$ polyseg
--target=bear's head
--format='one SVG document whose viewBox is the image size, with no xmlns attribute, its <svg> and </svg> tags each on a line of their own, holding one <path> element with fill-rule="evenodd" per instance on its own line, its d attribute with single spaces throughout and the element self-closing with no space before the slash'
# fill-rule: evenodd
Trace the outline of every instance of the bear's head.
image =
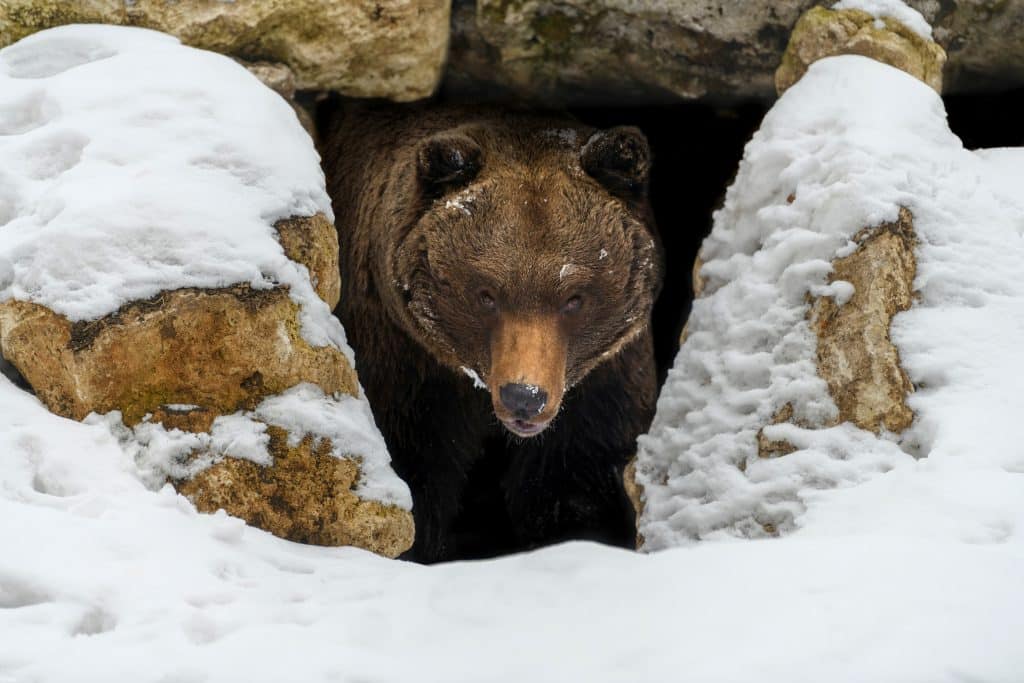
<svg viewBox="0 0 1024 683">
<path fill-rule="evenodd" d="M 495 415 L 513 433 L 525 438 L 542 432 L 558 412 L 565 392 L 646 329 L 661 279 L 661 258 L 647 197 L 650 154 L 645 137 L 635 128 L 619 127 L 601 131 L 567 122 L 509 116 L 472 123 L 462 122 L 449 129 L 429 134 L 416 144 L 401 176 L 399 228 L 381 264 L 392 290 L 386 293 L 401 325 L 442 364 L 471 376 L 489 389 Z"/>
</svg>

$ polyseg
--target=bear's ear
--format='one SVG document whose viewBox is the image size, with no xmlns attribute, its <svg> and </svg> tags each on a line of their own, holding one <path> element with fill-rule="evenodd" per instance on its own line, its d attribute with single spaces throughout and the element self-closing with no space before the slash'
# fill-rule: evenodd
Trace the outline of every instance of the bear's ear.
<svg viewBox="0 0 1024 683">
<path fill-rule="evenodd" d="M 636 195 L 642 193 L 646 188 L 651 165 L 651 154 L 647 140 L 643 133 L 635 127 L 621 126 L 594 133 L 583 147 L 581 154 L 581 163 L 583 168 L 589 175 L 616 194 Z"/>
<path fill-rule="evenodd" d="M 419 148 L 417 154 L 418 174 L 424 190 L 424 194 L 432 198 L 440 197 L 449 190 L 466 185 L 476 177 L 481 167 L 482 152 L 478 144 L 467 136 L 457 133 L 444 133 L 429 138 Z"/>
</svg>

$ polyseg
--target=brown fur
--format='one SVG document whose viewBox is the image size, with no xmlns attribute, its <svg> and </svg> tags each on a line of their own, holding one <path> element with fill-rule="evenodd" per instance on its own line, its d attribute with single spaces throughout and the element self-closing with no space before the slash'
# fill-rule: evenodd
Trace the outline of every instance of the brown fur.
<svg viewBox="0 0 1024 683">
<path fill-rule="evenodd" d="M 603 135 L 567 119 L 472 108 L 364 106 L 335 115 L 326 128 L 324 158 L 341 244 L 342 297 L 338 311 L 357 353 L 357 367 L 399 472 L 412 486 L 418 529 L 414 556 L 429 560 L 456 555 L 452 529 L 474 467 L 488 454 L 504 462 L 500 491 L 513 518 L 526 482 L 512 479 L 556 476 L 531 470 L 559 470 L 553 485 L 583 499 L 592 494 L 614 498 L 605 470 L 620 473 L 653 410 L 655 379 L 649 327 L 651 307 L 660 281 L 661 262 L 645 192 L 649 157 L 641 134 L 626 128 Z M 494 416 L 507 424 L 513 417 L 500 398 L 499 389 L 510 382 L 541 386 L 548 399 L 534 422 L 542 425 L 559 416 L 541 436 L 525 441 L 503 439 L 497 456 L 492 441 L 503 434 Z M 578 504 L 580 513 L 558 513 L 559 491 L 531 492 L 557 509 L 533 514 L 564 516 L 568 521 L 539 525 L 548 531 L 522 532 L 536 520 L 512 519 L 513 531 L 525 547 L 572 534 L 573 523 L 582 528 L 604 514 L 593 501 Z M 488 401 L 462 370 L 474 370 L 490 387 Z M 573 430 L 594 429 L 593 444 Z M 590 467 L 602 472 L 586 487 Z M 560 457 L 560 467 L 544 461 Z"/>
</svg>

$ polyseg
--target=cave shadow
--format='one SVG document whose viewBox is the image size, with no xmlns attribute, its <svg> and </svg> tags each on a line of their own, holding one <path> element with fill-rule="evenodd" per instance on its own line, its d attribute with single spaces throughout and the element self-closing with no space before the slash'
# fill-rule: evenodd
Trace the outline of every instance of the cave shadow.
<svg viewBox="0 0 1024 683">
<path fill-rule="evenodd" d="M 572 108 L 568 111 L 583 123 L 602 128 L 628 124 L 640 128 L 649 140 L 653 157 L 650 198 L 666 261 L 664 285 L 654 307 L 652 324 L 659 383 L 661 387 L 678 351 L 680 335 L 692 306 L 692 266 L 703 241 L 712 229 L 714 211 L 722 205 L 726 191 L 735 176 L 746 145 L 772 103 L 761 101 L 726 103 L 690 102 L 670 105 Z M 945 96 L 950 126 L 968 148 L 1024 145 L 1024 88 L 1002 93 Z M 457 522 L 458 532 L 479 538 L 474 554 L 459 559 L 479 559 L 504 555 L 516 549 L 508 541 L 515 535 L 503 506 L 500 482 L 503 464 L 494 458 L 485 458 L 467 474 L 469 496 Z"/>
</svg>

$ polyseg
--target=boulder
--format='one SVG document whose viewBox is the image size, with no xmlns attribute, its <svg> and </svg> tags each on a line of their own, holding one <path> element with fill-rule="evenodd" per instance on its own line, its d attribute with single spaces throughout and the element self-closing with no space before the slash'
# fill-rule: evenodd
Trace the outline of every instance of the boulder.
<svg viewBox="0 0 1024 683">
<path fill-rule="evenodd" d="M 747 146 L 735 180 L 700 251 L 694 274 L 695 298 L 679 353 L 664 385 L 651 430 L 638 441 L 633 490 L 642 494 L 638 530 L 648 551 L 722 536 L 765 537 L 796 531 L 802 514 L 829 489 L 852 487 L 895 468 L 913 466 L 915 456 L 923 455 L 936 425 L 922 426 L 917 389 L 943 374 L 905 320 L 920 307 L 919 250 L 932 243 L 932 263 L 948 256 L 950 235 L 972 239 L 960 226 L 964 215 L 987 215 L 985 191 L 964 199 L 948 188 L 994 176 L 949 130 L 935 89 L 899 69 L 859 55 L 841 55 L 816 60 L 796 84 L 785 90 Z M 934 280 L 930 306 L 947 306 L 949 281 Z M 896 331 L 917 351 L 909 366 Z"/>
<path fill-rule="evenodd" d="M 306 267 L 309 275 L 309 279 L 318 296 L 333 310 L 337 306 L 340 296 L 340 286 L 339 253 L 337 232 L 333 223 L 321 212 L 308 217 L 293 217 L 275 222 L 274 227 L 277 232 L 277 239 L 289 259 Z"/>
<path fill-rule="evenodd" d="M 528 99 L 544 103 L 615 105 L 627 97 L 633 101 L 667 102 L 704 97 L 727 101 L 747 98 L 774 99 L 774 77 L 797 21 L 810 9 L 835 3 L 804 0 L 733 2 L 702 2 L 661 0 L 456 0 L 453 9 L 451 49 L 445 88 L 452 93 Z M 909 0 L 908 4 L 934 26 L 934 39 L 948 54 L 945 83 L 947 93 L 1024 86 L 1024 4 L 1011 2 Z M 917 62 L 906 67 L 917 68 L 930 84 L 939 84 L 942 67 L 940 54 L 891 25 L 881 39 L 865 26 L 858 11 L 843 10 L 849 24 L 841 27 L 813 26 L 822 40 L 832 37 L 875 57 L 891 49 L 890 43 L 910 42 L 918 49 Z M 894 20 L 882 17 L 880 23 L 890 25 Z M 829 48 L 819 44 L 818 55 Z"/>
<path fill-rule="evenodd" d="M 289 433 L 280 427 L 268 426 L 269 448 L 274 466 L 268 467 L 238 457 L 226 457 L 177 484 L 178 491 L 190 498 L 202 513 L 223 509 L 252 525 L 293 541 L 328 546 L 357 546 L 388 557 L 396 557 L 413 545 L 414 527 L 411 515 L 396 513 L 396 506 L 360 497 L 355 490 L 361 476 L 359 460 L 351 457 L 337 457 L 331 440 L 306 434 L 295 444 L 289 443 Z"/>
<path fill-rule="evenodd" d="M 710 96 L 769 96 L 772 76 L 790 30 L 810 2 L 744 3 L 741 12 L 735 3 L 703 3 L 662 0 L 480 0 L 476 2 L 455 2 L 452 43 L 447 79 L 450 90 L 494 90 L 547 103 L 596 104 L 620 103 L 625 96 L 636 102 L 666 102 Z"/>
<path fill-rule="evenodd" d="M 833 260 L 829 283 L 843 282 L 853 286 L 852 296 L 839 306 L 833 296 L 817 297 L 809 312 L 811 326 L 817 338 L 817 374 L 827 382 L 830 394 L 837 405 L 839 422 L 849 422 L 867 431 L 900 433 L 911 425 L 914 416 L 905 399 L 914 389 L 901 365 L 898 351 L 890 338 L 889 331 L 895 314 L 911 309 L 914 296 L 913 285 L 917 270 L 914 250 L 916 243 L 912 213 L 902 206 L 896 221 L 865 228 L 852 239 L 858 246 L 853 253 Z"/>
<path fill-rule="evenodd" d="M 0 48 L 36 31 L 70 23 L 101 23 L 144 27 L 171 33 L 187 44 L 254 61 L 271 61 L 286 64 L 295 74 L 297 88 L 336 90 L 350 96 L 389 98 L 401 102 L 430 96 L 439 81 L 448 43 L 450 0 L 290 0 L 286 2 L 266 2 L 262 0 L 236 0 L 232 2 L 141 0 L 8 0 L 0 4 Z"/>
<path fill-rule="evenodd" d="M 51 411 L 68 418 L 107 423 L 135 458 L 141 477 L 155 489 L 169 481 L 206 513 L 222 509 L 272 533 L 297 542 L 358 546 L 393 558 L 411 546 L 414 537 L 409 488 L 392 472 L 385 444 L 362 393 L 341 325 L 331 313 L 340 296 L 337 235 L 315 148 L 284 101 L 230 58 L 180 45 L 173 37 L 133 28 L 83 25 L 46 30 L 0 51 L 0 109 L 31 123 L 0 137 L 4 181 L 15 189 L 13 196 L 37 199 L 5 204 L 0 245 L 0 353 Z M 292 87 L 282 70 L 264 68 L 262 76 L 288 95 Z"/>
<path fill-rule="evenodd" d="M 933 25 L 934 39 L 947 51 L 948 59 L 945 77 L 948 92 L 997 91 L 1024 86 L 1024 2 L 997 0 L 954 0 L 950 2 L 930 2 L 918 0 L 909 4 L 918 8 Z"/>
<path fill-rule="evenodd" d="M 894 18 L 886 17 L 876 18 L 865 11 L 854 9 L 831 10 L 816 6 L 802 16 L 794 28 L 780 65 L 775 74 L 776 91 L 781 94 L 805 73 L 808 65 L 821 58 L 841 54 L 856 54 L 868 57 L 903 70 L 929 85 L 938 92 L 942 92 L 942 72 L 947 56 L 940 46 Z"/>
<path fill-rule="evenodd" d="M 91 412 L 121 411 L 126 424 L 132 425 L 163 404 L 198 405 L 222 415 L 252 406 L 261 399 L 303 382 L 313 382 L 328 392 L 356 393 L 358 385 L 355 374 L 344 354 L 337 348 L 310 345 L 300 334 L 299 309 L 285 288 L 256 290 L 244 285 L 221 289 L 176 289 L 144 301 L 135 301 L 98 320 L 74 322 L 44 306 L 12 299 L 0 303 L 0 339 L 4 358 L 16 366 L 41 399 L 54 412 L 79 421 Z"/>
</svg>

